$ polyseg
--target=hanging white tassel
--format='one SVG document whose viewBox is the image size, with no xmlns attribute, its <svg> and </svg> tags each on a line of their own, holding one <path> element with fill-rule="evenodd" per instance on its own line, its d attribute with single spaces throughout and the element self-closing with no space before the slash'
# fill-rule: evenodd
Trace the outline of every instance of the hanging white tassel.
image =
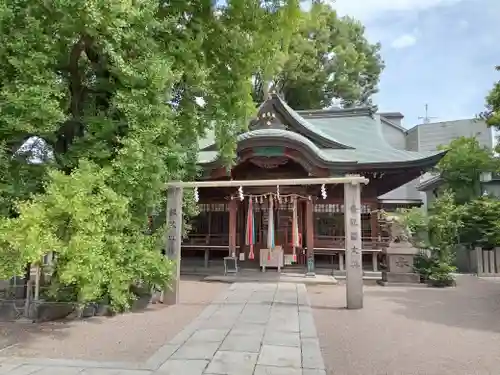
<svg viewBox="0 0 500 375">
<path fill-rule="evenodd" d="M 326 189 L 324 183 L 321 187 L 321 194 L 323 199 L 326 199 L 327 198 L 327 194 Z"/>
<path fill-rule="evenodd" d="M 199 193 L 197 187 L 195 187 L 194 190 L 194 196 L 195 202 L 199 202 Z"/>
</svg>

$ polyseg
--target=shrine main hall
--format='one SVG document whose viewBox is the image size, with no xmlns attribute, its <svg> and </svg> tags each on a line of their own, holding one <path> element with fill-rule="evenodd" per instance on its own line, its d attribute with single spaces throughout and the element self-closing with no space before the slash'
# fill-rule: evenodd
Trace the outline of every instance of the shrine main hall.
<svg viewBox="0 0 500 375">
<path fill-rule="evenodd" d="M 249 123 L 248 130 L 237 137 L 237 159 L 230 172 L 219 159 L 214 137 L 210 134 L 200 142 L 198 163 L 202 171 L 201 180 L 219 181 L 226 180 L 270 180 L 327 177 L 342 177 L 349 173 L 368 177 L 369 183 L 361 189 L 361 224 L 363 270 L 379 272 L 382 250 L 388 246 L 389 236 L 381 212 L 421 205 L 421 199 L 408 196 L 421 175 L 436 165 L 443 156 L 444 152 L 422 152 L 410 151 L 405 129 L 399 124 L 402 117 L 399 113 L 378 114 L 371 108 L 308 110 L 294 111 L 277 94 L 272 94 L 258 109 L 257 116 Z M 314 259 L 316 268 L 324 267 L 343 273 L 345 266 L 344 189 L 342 185 L 279 186 L 274 184 L 266 187 L 225 188 L 215 187 L 198 189 L 200 215 L 192 219 L 192 228 L 182 244 L 182 264 L 209 267 L 221 265 L 223 257 L 232 256 L 238 258 L 240 267 L 256 268 L 265 264 L 272 266 L 280 263 L 285 268 L 304 268 L 308 259 Z"/>
</svg>

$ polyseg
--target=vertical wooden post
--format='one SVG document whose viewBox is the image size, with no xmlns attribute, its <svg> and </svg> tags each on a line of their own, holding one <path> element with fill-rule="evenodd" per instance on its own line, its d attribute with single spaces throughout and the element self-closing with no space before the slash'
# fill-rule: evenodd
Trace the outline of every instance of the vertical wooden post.
<svg viewBox="0 0 500 375">
<path fill-rule="evenodd" d="M 307 272 L 307 276 L 315 276 L 314 261 L 314 224 L 313 203 L 310 197 L 306 202 L 306 238 L 307 254 L 306 258 Z"/>
<path fill-rule="evenodd" d="M 359 184 L 346 183 L 344 186 L 344 199 L 346 247 L 345 251 L 346 261 L 346 297 L 348 309 L 361 309 L 363 306 L 363 281 L 362 258 L 361 221 L 361 188 Z"/>
<path fill-rule="evenodd" d="M 477 273 L 478 276 L 480 276 L 484 273 L 483 266 L 483 259 L 482 248 L 480 247 L 476 247 L 475 249 L 476 255 Z"/>
<path fill-rule="evenodd" d="M 488 251 L 489 261 L 489 273 L 494 274 L 496 273 L 495 260 L 495 250 L 493 249 Z"/>
<path fill-rule="evenodd" d="M 371 241 L 378 241 L 379 235 L 379 231 L 378 214 L 379 213 L 375 212 L 376 206 L 372 204 L 373 205 L 370 205 L 371 210 L 370 215 L 371 236 Z"/>
<path fill-rule="evenodd" d="M 229 256 L 236 257 L 236 237 L 237 217 L 237 201 L 233 198 L 229 203 Z"/>
<path fill-rule="evenodd" d="M 34 297 L 34 301 L 38 301 L 39 300 L 40 290 L 40 283 L 41 269 L 39 265 L 37 264 L 35 267 L 35 284 Z"/>
<path fill-rule="evenodd" d="M 378 252 L 373 252 L 372 255 L 372 267 L 374 272 L 378 272 Z"/>
<path fill-rule="evenodd" d="M 166 255 L 170 260 L 174 262 L 174 271 L 172 280 L 170 285 L 166 285 L 162 298 L 162 302 L 170 305 L 179 303 L 180 266 L 181 258 L 182 224 L 183 220 L 182 204 L 183 196 L 183 189 L 179 187 L 168 187 L 167 213 L 167 222 Z"/>
<path fill-rule="evenodd" d="M 207 231 L 208 229 L 208 234 L 205 239 L 205 242 L 207 245 L 210 244 L 211 240 L 211 230 L 212 216 L 212 212 L 210 207 L 207 213 L 208 221 Z"/>
<path fill-rule="evenodd" d="M 499 274 L 500 274 L 500 247 L 495 247 L 497 248 L 494 248 L 495 253 L 495 257 L 496 273 Z"/>
</svg>

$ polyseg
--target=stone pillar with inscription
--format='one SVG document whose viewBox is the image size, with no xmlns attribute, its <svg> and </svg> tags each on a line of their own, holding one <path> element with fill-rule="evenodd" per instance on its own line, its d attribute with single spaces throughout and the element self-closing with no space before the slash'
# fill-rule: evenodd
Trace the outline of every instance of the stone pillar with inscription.
<svg viewBox="0 0 500 375">
<path fill-rule="evenodd" d="M 344 206 L 346 246 L 345 252 L 346 262 L 346 300 L 348 309 L 361 309 L 363 306 L 363 280 L 362 257 L 361 222 L 361 186 L 358 184 L 346 183 L 344 186 Z"/>
<path fill-rule="evenodd" d="M 167 229 L 166 248 L 165 255 L 174 262 L 174 270 L 170 284 L 166 285 L 162 298 L 162 303 L 170 305 L 177 304 L 179 301 L 179 290 L 180 272 L 181 252 L 182 232 L 183 214 L 182 210 L 183 190 L 181 187 L 168 187 L 167 213 Z"/>
</svg>

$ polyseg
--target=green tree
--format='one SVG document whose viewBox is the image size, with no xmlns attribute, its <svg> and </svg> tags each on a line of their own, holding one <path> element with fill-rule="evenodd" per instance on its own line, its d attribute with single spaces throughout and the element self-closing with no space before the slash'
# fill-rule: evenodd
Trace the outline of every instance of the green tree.
<svg viewBox="0 0 500 375">
<path fill-rule="evenodd" d="M 454 140 L 447 146 L 440 148 L 448 150 L 447 154 L 444 156 L 437 166 L 437 169 L 445 183 L 445 189 L 450 189 L 454 194 L 455 198 L 458 203 L 464 203 L 481 195 L 480 176 L 482 172 L 496 172 L 499 166 L 498 159 L 494 156 L 493 151 L 485 147 L 481 147 L 476 138 L 472 137 L 461 137 Z"/>
<path fill-rule="evenodd" d="M 259 71 L 255 80 L 254 98 L 256 102 L 263 102 L 268 85 L 281 94 L 289 105 L 295 109 L 320 109 L 332 105 L 332 100 L 339 99 L 344 106 L 371 105 L 371 96 L 376 93 L 380 74 L 383 68 L 379 44 L 370 44 L 365 37 L 365 30 L 361 23 L 349 17 L 339 17 L 333 7 L 322 2 L 314 2 L 310 10 L 301 12 L 299 31 L 292 36 L 289 48 L 281 57 L 281 69 L 273 75 Z"/>
<path fill-rule="evenodd" d="M 439 256 L 440 260 L 445 261 L 451 260 L 454 248 L 459 242 L 459 238 L 460 231 L 463 226 L 462 218 L 463 206 L 456 204 L 454 195 L 451 190 L 446 190 L 439 198 L 435 200 L 429 210 L 428 225 L 428 231 L 429 241 L 432 246 L 439 249 Z"/>
<path fill-rule="evenodd" d="M 278 62 L 275 51 L 289 39 L 294 30 L 299 7 L 298 0 L 229 0 L 223 5 L 208 0 L 142 1 L 138 3 L 120 0 L 42 2 L 31 0 L 6 0 L 0 8 L 0 177 L 3 220 L 0 225 L 1 259 L 19 259 L 0 268 L 5 278 L 21 271 L 23 262 L 38 262 L 43 254 L 56 250 L 56 282 L 74 286 L 82 303 L 107 290 L 116 308 L 127 307 L 129 283 L 140 281 L 155 283 L 169 274 L 169 264 L 161 258 L 156 241 L 163 229 L 159 224 L 153 236 L 146 235 L 147 215 L 165 205 L 164 182 L 173 179 L 192 179 L 196 176 L 197 140 L 214 124 L 219 152 L 228 165 L 233 161 L 236 134 L 241 132 L 254 112 L 251 76 L 256 71 L 272 71 Z M 50 162 L 36 165 L 21 159 L 23 143 L 32 136 L 42 141 L 35 151 Z M 186 191 L 185 208 L 191 209 L 192 194 Z"/>
<path fill-rule="evenodd" d="M 418 248 L 422 250 L 416 257 L 414 264 L 415 270 L 424 278 L 436 286 L 448 286 L 454 283 L 453 273 L 456 269 L 453 264 L 455 254 L 454 250 L 460 239 L 459 234 L 464 226 L 463 217 L 463 206 L 456 204 L 453 192 L 449 190 L 445 190 L 441 196 L 434 202 L 429 211 L 428 215 L 425 215 L 423 211 L 417 208 L 401 211 L 402 217 L 401 221 L 406 227 L 410 236 L 410 241 Z"/>
<path fill-rule="evenodd" d="M 486 110 L 482 113 L 480 117 L 486 120 L 488 125 L 496 128 L 497 130 L 500 129 L 500 81 L 497 81 L 486 97 Z M 500 71 L 500 65 L 495 68 L 498 71 Z"/>
<path fill-rule="evenodd" d="M 500 245 L 500 200 L 495 197 L 483 196 L 465 204 L 462 217 L 463 225 L 460 235 L 461 242 L 470 247 L 480 246 L 484 248 L 491 248 Z"/>
</svg>

